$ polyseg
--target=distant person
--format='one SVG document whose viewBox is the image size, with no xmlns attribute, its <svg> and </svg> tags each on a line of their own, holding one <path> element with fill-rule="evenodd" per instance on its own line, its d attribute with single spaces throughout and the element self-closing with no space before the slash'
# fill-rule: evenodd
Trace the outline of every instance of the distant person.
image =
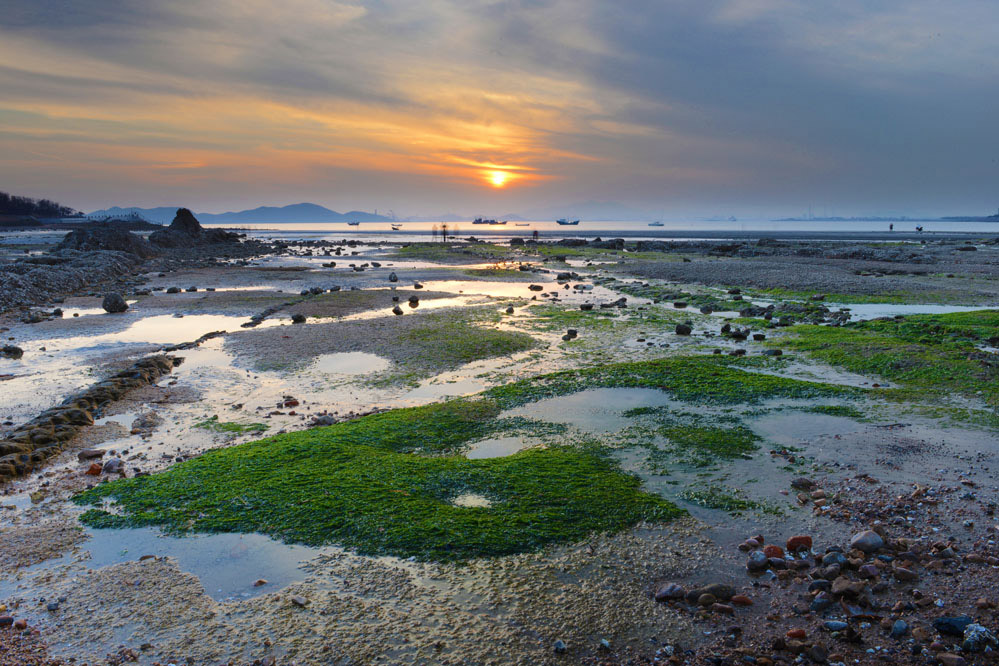
<svg viewBox="0 0 999 666">
<path fill-rule="evenodd" d="M 920 225 L 915 227 L 916 231 L 920 233 L 923 232 L 923 226 Z"/>
<path fill-rule="evenodd" d="M 539 237 L 539 233 L 537 229 L 534 229 L 532 234 L 533 240 L 537 241 Z"/>
<path fill-rule="evenodd" d="M 889 230 L 892 231 L 893 231 L 894 226 L 893 223 L 890 223 L 889 226 Z"/>
</svg>

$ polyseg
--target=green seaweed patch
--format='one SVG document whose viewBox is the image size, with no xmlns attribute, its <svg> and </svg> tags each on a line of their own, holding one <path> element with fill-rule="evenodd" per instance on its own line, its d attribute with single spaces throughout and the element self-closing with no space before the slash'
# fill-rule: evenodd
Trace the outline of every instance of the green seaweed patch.
<svg viewBox="0 0 999 666">
<path fill-rule="evenodd" d="M 213 415 L 212 417 L 194 424 L 194 427 L 219 432 L 241 434 L 250 432 L 257 433 L 265 432 L 270 426 L 263 423 L 248 423 L 228 422 L 220 421 L 217 415 Z"/>
<path fill-rule="evenodd" d="M 853 406 L 847 405 L 818 405 L 802 408 L 800 411 L 831 416 L 842 417 L 857 420 L 864 420 L 866 417 L 865 413 Z"/>
<path fill-rule="evenodd" d="M 530 275 L 517 269 L 501 268 L 471 268 L 460 271 L 470 277 L 479 278 L 502 279 L 525 278 L 523 277 Z"/>
<path fill-rule="evenodd" d="M 805 399 L 825 397 L 857 397 L 865 393 L 862 389 L 794 379 L 746 370 L 768 368 L 771 361 L 761 357 L 740 359 L 702 355 L 672 357 L 647 361 L 618 363 L 557 372 L 523 380 L 488 390 L 485 395 L 496 400 L 505 409 L 544 399 L 573 393 L 592 388 L 653 388 L 668 392 L 681 401 L 725 404 L 754 403 L 771 398 Z"/>
<path fill-rule="evenodd" d="M 661 497 L 641 491 L 639 478 L 622 472 L 600 447 L 553 447 L 527 450 L 504 458 L 469 460 L 459 456 L 425 456 L 397 452 L 405 435 L 426 440 L 446 431 L 446 418 L 417 410 L 405 415 L 406 433 L 392 433 L 396 440 L 390 447 L 373 434 L 399 424 L 389 413 L 317 430 L 290 433 L 225 449 L 217 449 L 154 476 L 131 478 L 102 484 L 73 498 L 80 505 L 100 505 L 107 499 L 116 500 L 119 514 L 92 507 L 81 516 L 82 523 L 96 528 L 159 526 L 169 533 L 210 532 L 260 532 L 285 541 L 315 546 L 337 544 L 368 555 L 390 555 L 440 561 L 454 561 L 532 551 L 549 544 L 577 541 L 594 532 L 616 532 L 642 521 L 667 521 L 684 512 Z M 375 445 L 356 444 L 358 423 L 366 421 Z M 488 499 L 488 506 L 458 506 L 454 500 L 468 494 Z"/>
<path fill-rule="evenodd" d="M 585 311 L 545 304 L 533 306 L 528 311 L 532 318 L 526 323 L 531 327 L 537 330 L 551 331 L 569 328 L 611 328 L 618 318 L 618 314 L 607 309 Z"/>
<path fill-rule="evenodd" d="M 648 450 L 646 466 L 661 473 L 670 465 L 680 464 L 697 467 L 711 466 L 722 460 L 729 460 L 748 456 L 759 448 L 760 437 L 748 427 L 742 425 L 738 417 L 727 415 L 704 415 L 691 412 L 675 411 L 668 407 L 653 407 L 649 408 L 638 408 L 624 412 L 625 416 L 640 419 L 640 423 L 629 426 L 616 436 L 619 441 L 643 447 Z"/>
<path fill-rule="evenodd" d="M 421 260 L 443 263 L 466 263 L 479 259 L 487 259 L 508 258 L 511 254 L 510 248 L 490 243 L 414 243 L 400 247 L 393 251 L 390 256 L 402 259 Z"/>
<path fill-rule="evenodd" d="M 786 336 L 780 340 L 781 346 L 804 352 L 828 364 L 842 367 L 855 373 L 884 378 L 904 385 L 909 391 L 894 391 L 896 397 L 917 399 L 929 395 L 944 395 L 952 393 L 982 400 L 991 407 L 999 406 L 999 392 L 996 388 L 999 377 L 999 366 L 995 355 L 979 350 L 977 344 L 999 341 L 999 311 L 993 310 L 976 311 L 935 315 L 915 315 L 903 318 L 862 321 L 839 327 L 799 326 L 794 329 L 795 336 Z"/>
<path fill-rule="evenodd" d="M 537 341 L 527 333 L 471 325 L 459 319 L 436 316 L 429 317 L 409 331 L 402 333 L 399 337 L 400 342 L 416 344 L 439 366 L 453 367 L 482 359 L 508 355 L 533 348 Z"/>
<path fill-rule="evenodd" d="M 681 491 L 677 496 L 687 501 L 709 509 L 724 511 L 733 515 L 738 515 L 747 511 L 756 511 L 773 515 L 784 515 L 784 511 L 778 507 L 746 498 L 741 491 L 716 484 L 698 484 Z"/>
</svg>

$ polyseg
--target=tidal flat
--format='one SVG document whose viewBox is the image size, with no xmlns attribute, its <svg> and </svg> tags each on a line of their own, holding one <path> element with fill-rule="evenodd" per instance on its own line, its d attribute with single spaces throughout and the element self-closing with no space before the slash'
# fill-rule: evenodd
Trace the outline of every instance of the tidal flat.
<svg viewBox="0 0 999 666">
<path fill-rule="evenodd" d="M 349 239 L 272 242 L 260 238 L 126 262 L 115 278 L 79 288 L 83 275 L 0 314 L 6 350 L 0 361 L 0 628 L 56 664 L 427 664 L 878 663 L 987 662 L 995 652 L 999 574 L 994 518 L 999 464 L 999 243 L 992 237 L 884 244 L 841 241 L 590 241 L 402 243 Z M 41 245 L 36 254 L 85 266 L 86 257 Z M 112 315 L 103 306 L 107 293 L 121 294 L 128 309 Z"/>
</svg>

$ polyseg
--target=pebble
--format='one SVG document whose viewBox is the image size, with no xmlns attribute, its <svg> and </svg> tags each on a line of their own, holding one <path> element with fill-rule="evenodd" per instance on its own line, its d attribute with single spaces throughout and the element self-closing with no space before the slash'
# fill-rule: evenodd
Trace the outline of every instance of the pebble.
<svg viewBox="0 0 999 666">
<path fill-rule="evenodd" d="M 308 606 L 309 600 L 303 596 L 299 595 L 295 595 L 291 597 L 291 603 L 299 607 L 303 607 Z"/>
<path fill-rule="evenodd" d="M 885 544 L 883 539 L 878 533 L 871 530 L 866 530 L 853 536 L 850 542 L 850 548 L 859 550 L 867 554 L 871 554 L 884 547 Z"/>
</svg>

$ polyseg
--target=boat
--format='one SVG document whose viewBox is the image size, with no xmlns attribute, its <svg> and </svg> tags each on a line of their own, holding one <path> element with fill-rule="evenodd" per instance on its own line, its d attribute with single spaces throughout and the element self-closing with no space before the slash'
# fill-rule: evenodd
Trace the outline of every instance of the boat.
<svg viewBox="0 0 999 666">
<path fill-rule="evenodd" d="M 515 223 L 515 226 L 521 227 L 525 227 L 530 225 L 530 223 L 524 222 L 522 223 Z"/>
<path fill-rule="evenodd" d="M 578 225 L 580 221 L 579 219 L 574 220 L 570 220 L 565 218 L 560 219 L 556 220 L 556 224 L 564 226 L 571 226 Z"/>
<path fill-rule="evenodd" d="M 506 225 L 508 221 L 499 221 L 494 219 L 488 218 L 483 218 L 479 217 L 474 219 L 472 223 L 478 225 L 482 224 L 495 225 Z"/>
<path fill-rule="evenodd" d="M 401 224 L 390 224 L 391 228 L 393 231 L 397 231 L 401 229 Z"/>
<path fill-rule="evenodd" d="M 661 221 L 654 221 L 656 222 L 649 223 L 648 226 L 653 227 L 663 227 L 664 223 Z"/>
<path fill-rule="evenodd" d="M 360 222 L 358 221 L 350 221 L 346 223 L 350 226 L 359 226 Z"/>
</svg>

